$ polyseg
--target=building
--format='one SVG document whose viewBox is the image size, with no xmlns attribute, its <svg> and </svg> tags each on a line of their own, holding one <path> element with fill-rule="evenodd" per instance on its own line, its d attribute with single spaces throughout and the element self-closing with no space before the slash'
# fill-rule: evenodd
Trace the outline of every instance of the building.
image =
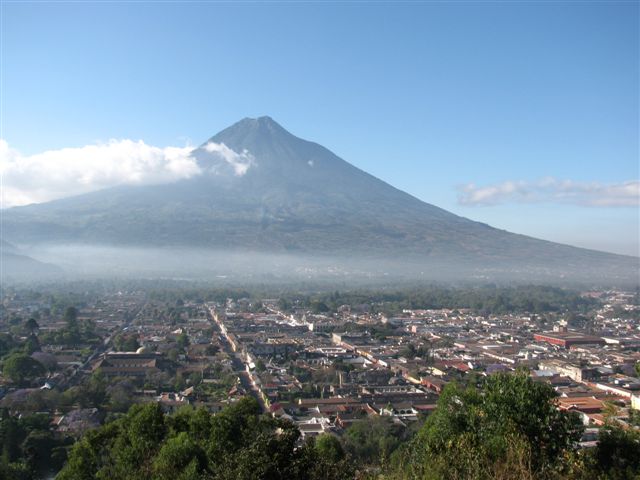
<svg viewBox="0 0 640 480">
<path fill-rule="evenodd" d="M 126 377 L 143 378 L 147 375 L 156 373 L 160 371 L 158 363 L 158 355 L 155 353 L 148 353 L 139 348 L 139 352 L 109 352 L 95 365 L 94 370 L 99 370 L 107 377 Z"/>
<path fill-rule="evenodd" d="M 589 381 L 595 379 L 598 375 L 597 369 L 584 367 L 575 365 L 559 360 L 547 360 L 539 363 L 539 369 L 543 371 L 549 371 L 569 378 L 577 382 Z"/>
<path fill-rule="evenodd" d="M 601 346 L 606 344 L 606 342 L 603 338 L 581 334 L 576 332 L 544 332 L 542 333 L 534 334 L 534 340 L 538 342 L 543 342 L 569 349 L 573 346 L 582 345 L 599 345 Z"/>
</svg>

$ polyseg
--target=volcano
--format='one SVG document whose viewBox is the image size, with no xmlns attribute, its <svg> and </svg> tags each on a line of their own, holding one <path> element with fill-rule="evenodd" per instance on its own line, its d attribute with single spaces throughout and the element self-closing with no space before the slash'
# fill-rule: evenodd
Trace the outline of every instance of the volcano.
<svg viewBox="0 0 640 480">
<path fill-rule="evenodd" d="M 461 278 L 490 272 L 494 277 L 569 278 L 597 282 L 638 281 L 639 259 L 558 244 L 512 233 L 461 217 L 418 199 L 351 165 L 320 145 L 294 136 L 269 117 L 243 119 L 212 137 L 191 153 L 200 168 L 200 175 L 169 184 L 140 186 L 121 186 L 46 203 L 8 209 L 4 213 L 4 238 L 14 244 L 27 247 L 42 244 L 75 244 L 146 248 L 192 248 L 260 252 L 268 254 L 297 254 L 384 262 L 402 271 L 456 272 Z"/>
</svg>

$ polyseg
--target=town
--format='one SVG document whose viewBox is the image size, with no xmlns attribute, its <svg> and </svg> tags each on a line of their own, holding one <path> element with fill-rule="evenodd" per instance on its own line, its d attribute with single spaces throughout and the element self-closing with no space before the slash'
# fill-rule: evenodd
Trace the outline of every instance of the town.
<svg viewBox="0 0 640 480">
<path fill-rule="evenodd" d="M 0 407 L 11 416 L 39 415 L 47 420 L 41 430 L 50 436 L 49 449 L 41 455 L 63 464 L 67 447 L 86 432 L 125 414 L 133 404 L 157 402 L 166 414 L 201 406 L 213 415 L 248 395 L 256 399 L 265 414 L 293 422 L 300 431 L 299 443 L 322 434 L 342 436 L 358 429 L 381 428 L 376 421 L 395 432 L 410 432 L 435 410 L 440 394 L 448 383 L 479 386 L 484 378 L 500 372 L 524 372 L 536 381 L 551 385 L 557 394 L 557 409 L 576 412 L 585 428 L 580 446 L 586 448 L 597 444 L 599 428 L 609 420 L 630 428 L 640 426 L 640 308 L 637 292 L 593 291 L 576 293 L 577 311 L 546 306 L 548 311 L 491 313 L 471 308 L 396 308 L 396 314 L 384 313 L 384 302 L 343 303 L 339 291 L 317 300 L 291 295 L 278 298 L 214 295 L 182 295 L 180 291 L 157 293 L 134 289 L 66 296 L 12 289 L 2 298 L 0 346 L 3 366 Z"/>
</svg>

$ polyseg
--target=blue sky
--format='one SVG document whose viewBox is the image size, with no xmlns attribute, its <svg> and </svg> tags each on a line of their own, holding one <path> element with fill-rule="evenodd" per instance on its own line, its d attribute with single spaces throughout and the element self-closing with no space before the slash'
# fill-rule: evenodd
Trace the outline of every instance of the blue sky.
<svg viewBox="0 0 640 480">
<path fill-rule="evenodd" d="M 5 1 L 2 5 L 2 138 L 14 157 L 29 158 L 45 152 L 121 139 L 142 140 L 145 144 L 160 147 L 198 144 L 242 117 L 270 115 L 295 135 L 321 143 L 349 162 L 427 202 L 504 229 L 561 242 L 629 254 L 639 255 L 639 210 L 636 191 L 639 178 L 639 2 L 428 2 L 180 3 L 128 2 L 38 3 Z"/>
</svg>

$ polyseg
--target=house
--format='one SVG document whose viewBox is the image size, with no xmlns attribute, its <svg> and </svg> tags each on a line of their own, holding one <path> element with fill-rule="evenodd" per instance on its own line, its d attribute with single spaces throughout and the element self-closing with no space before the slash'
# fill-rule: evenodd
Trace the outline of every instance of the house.
<svg viewBox="0 0 640 480">
<path fill-rule="evenodd" d="M 108 352 L 98 362 L 94 367 L 94 371 L 99 369 L 105 377 L 126 377 L 143 378 L 148 375 L 160 372 L 158 359 L 158 355 L 154 353 L 138 352 Z"/>
</svg>

